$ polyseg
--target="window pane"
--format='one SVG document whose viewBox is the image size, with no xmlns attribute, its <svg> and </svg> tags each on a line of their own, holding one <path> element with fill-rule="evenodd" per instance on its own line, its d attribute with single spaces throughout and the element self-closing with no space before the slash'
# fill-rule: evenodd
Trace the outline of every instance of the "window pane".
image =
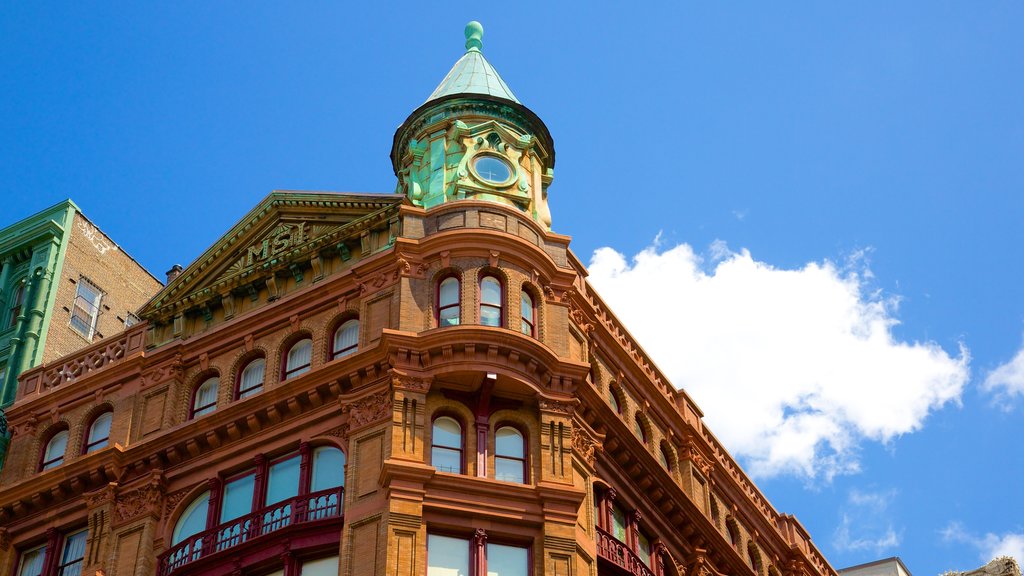
<svg viewBox="0 0 1024 576">
<path fill-rule="evenodd" d="M 308 561 L 303 561 L 301 569 L 301 576 L 337 576 L 339 565 L 339 556 L 333 556 L 331 557 Z"/>
<path fill-rule="evenodd" d="M 460 324 L 460 307 L 456 305 L 452 307 L 446 308 L 440 311 L 439 316 L 439 325 L 443 327 L 446 326 L 455 326 Z"/>
<path fill-rule="evenodd" d="M 612 513 L 612 535 L 617 539 L 623 542 L 626 540 L 626 519 L 624 511 L 617 506 L 613 506 Z"/>
<path fill-rule="evenodd" d="M 357 350 L 358 344 L 358 338 L 359 324 L 358 320 L 348 320 L 335 333 L 333 353 L 336 357 L 343 357 L 353 353 Z"/>
<path fill-rule="evenodd" d="M 510 168 L 503 161 L 491 156 L 480 156 L 474 163 L 474 167 L 478 175 L 485 181 L 497 184 L 502 184 L 509 180 L 511 173 Z"/>
<path fill-rule="evenodd" d="M 87 531 L 84 530 L 67 536 L 65 541 L 63 554 L 60 565 L 62 569 L 57 573 L 61 576 L 79 576 L 81 569 L 81 563 L 84 558 Z"/>
<path fill-rule="evenodd" d="M 87 443 L 89 451 L 98 449 L 107 446 L 112 419 L 112 412 L 105 412 L 95 419 L 90 429 Z"/>
<path fill-rule="evenodd" d="M 489 306 L 481 306 L 480 313 L 481 317 L 480 322 L 482 325 L 489 326 L 500 327 L 501 323 L 501 312 L 500 308 Z"/>
<path fill-rule="evenodd" d="M 650 566 L 651 551 L 650 544 L 650 540 L 642 533 L 638 533 L 638 548 L 637 552 L 642 561 L 648 566 Z"/>
<path fill-rule="evenodd" d="M 459 303 L 459 281 L 453 277 L 449 277 L 441 282 L 439 290 L 439 307 L 447 306 Z"/>
<path fill-rule="evenodd" d="M 519 458 L 525 458 L 525 453 L 523 437 L 521 433 L 516 429 L 508 425 L 497 430 L 495 436 L 496 454 L 500 456 L 505 456 Z"/>
<path fill-rule="evenodd" d="M 344 485 L 344 477 L 345 455 L 341 450 L 331 447 L 321 447 L 314 450 L 313 455 L 312 477 L 310 491 L 315 492 Z"/>
<path fill-rule="evenodd" d="M 241 376 L 239 388 L 239 398 L 245 398 L 261 391 L 264 380 L 265 372 L 265 359 L 259 358 L 250 362 L 245 368 Z"/>
<path fill-rule="evenodd" d="M 245 515 L 251 511 L 254 485 L 254 475 L 251 474 L 235 480 L 227 484 L 224 491 L 220 521 L 221 523 L 229 521 Z"/>
<path fill-rule="evenodd" d="M 434 446 L 432 450 L 431 457 L 431 463 L 437 470 L 447 472 L 458 474 L 462 472 L 461 454 L 461 450 L 438 447 Z"/>
<path fill-rule="evenodd" d="M 175 526 L 172 537 L 172 545 L 175 545 L 188 538 L 205 530 L 207 521 L 207 516 L 209 504 L 209 492 L 204 492 L 195 499 L 183 513 Z"/>
<path fill-rule="evenodd" d="M 271 465 L 269 470 L 266 501 L 266 505 L 271 505 L 298 495 L 299 483 L 299 472 L 300 456 L 295 456 L 286 460 Z"/>
<path fill-rule="evenodd" d="M 434 420 L 432 441 L 433 445 L 461 449 L 462 443 L 462 435 L 461 426 L 455 419 L 448 417 L 441 417 Z"/>
<path fill-rule="evenodd" d="M 469 576 L 469 540 L 429 534 L 427 557 L 428 567 L 427 576 Z"/>
<path fill-rule="evenodd" d="M 528 552 L 526 548 L 487 543 L 487 576 L 528 576 Z"/>
<path fill-rule="evenodd" d="M 44 546 L 23 553 L 21 559 L 21 567 L 18 573 L 19 576 L 41 576 L 44 565 L 46 547 Z"/>
<path fill-rule="evenodd" d="M 63 457 L 65 453 L 69 432 L 66 430 L 62 430 L 53 436 L 47 445 L 44 457 L 44 464 L 43 469 L 55 467 L 63 463 Z"/>
<path fill-rule="evenodd" d="M 196 393 L 193 405 L 194 416 L 198 416 L 212 412 L 216 409 L 216 402 L 219 383 L 219 379 L 215 377 L 209 379 L 202 384 Z"/>
<path fill-rule="evenodd" d="M 508 482 L 525 483 L 524 468 L 524 463 L 520 460 L 513 460 L 499 457 L 495 457 L 495 479 Z"/>
<path fill-rule="evenodd" d="M 312 341 L 308 338 L 297 343 L 289 350 L 287 358 L 287 377 L 292 377 L 308 372 L 311 359 Z"/>
<path fill-rule="evenodd" d="M 489 304 L 497 306 L 501 306 L 501 286 L 498 280 L 495 278 L 487 276 L 481 280 L 481 302 L 485 304 Z"/>
<path fill-rule="evenodd" d="M 524 334 L 532 335 L 534 320 L 534 313 L 532 297 L 525 291 L 521 293 L 521 308 L 522 324 L 521 329 Z"/>
</svg>

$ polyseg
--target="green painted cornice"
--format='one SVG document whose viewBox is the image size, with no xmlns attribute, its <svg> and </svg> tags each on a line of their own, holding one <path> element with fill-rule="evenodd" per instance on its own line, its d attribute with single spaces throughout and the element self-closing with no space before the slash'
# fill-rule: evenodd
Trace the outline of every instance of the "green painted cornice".
<svg viewBox="0 0 1024 576">
<path fill-rule="evenodd" d="M 71 221 L 70 215 L 81 210 L 70 200 L 65 200 L 23 219 L 0 230 L 0 258 L 7 256 L 13 256 L 18 262 L 27 259 L 33 246 L 51 238 L 63 241 L 65 233 Z"/>
<path fill-rule="evenodd" d="M 274 191 L 259 203 L 223 236 L 150 300 L 139 312 L 140 317 L 148 319 L 164 319 L 180 311 L 220 297 L 224 293 L 261 277 L 287 268 L 289 263 L 309 258 L 312 253 L 387 220 L 405 199 L 403 194 L 369 194 L 313 192 Z M 279 257 L 248 267 L 239 265 L 238 254 L 247 244 L 271 232 L 283 217 L 305 221 L 314 226 L 324 214 L 339 214 L 353 218 L 341 225 L 327 226 L 313 237 Z"/>
</svg>

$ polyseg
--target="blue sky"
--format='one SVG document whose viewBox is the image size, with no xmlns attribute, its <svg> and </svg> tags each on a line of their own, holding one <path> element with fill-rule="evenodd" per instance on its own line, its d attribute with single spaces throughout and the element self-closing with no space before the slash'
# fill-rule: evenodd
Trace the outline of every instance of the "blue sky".
<svg viewBox="0 0 1024 576">
<path fill-rule="evenodd" d="M 1024 355 L 1024 292 L 1020 251 L 1024 240 L 1024 4 L 1019 2 L 691 3 L 521 3 L 506 4 L 338 3 L 9 4 L 0 20 L 0 179 L 7 223 L 68 197 L 158 277 L 174 263 L 187 264 L 273 188 L 392 192 L 395 184 L 388 157 L 393 131 L 432 90 L 462 52 L 462 27 L 471 18 L 485 24 L 484 53 L 521 100 L 544 119 L 556 141 L 558 163 L 550 196 L 555 231 L 573 236 L 573 250 L 594 269 L 592 279 L 663 369 L 696 396 L 714 430 L 747 465 L 778 510 L 797 514 L 836 568 L 898 554 L 916 576 L 977 567 L 993 552 L 1024 549 L 1023 447 Z M 633 284 L 663 287 L 641 307 L 628 295 Z M 737 415 L 720 408 L 723 395 L 746 399 Z M 671 317 L 688 327 L 681 333 L 666 332 L 660 318 Z"/>
</svg>

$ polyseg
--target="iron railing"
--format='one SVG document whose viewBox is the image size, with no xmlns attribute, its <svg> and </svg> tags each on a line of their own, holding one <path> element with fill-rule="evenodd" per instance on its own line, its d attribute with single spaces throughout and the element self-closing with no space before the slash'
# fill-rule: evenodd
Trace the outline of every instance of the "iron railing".
<svg viewBox="0 0 1024 576">
<path fill-rule="evenodd" d="M 624 543 L 603 529 L 596 527 L 598 556 L 625 570 L 626 572 L 635 576 L 655 576 L 653 570 L 641 560 L 639 556 Z"/>
</svg>

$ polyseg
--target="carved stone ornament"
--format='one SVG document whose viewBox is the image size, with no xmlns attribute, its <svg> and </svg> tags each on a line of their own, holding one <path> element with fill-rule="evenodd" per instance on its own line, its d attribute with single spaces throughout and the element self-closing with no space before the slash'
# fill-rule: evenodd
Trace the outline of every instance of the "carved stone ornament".
<svg viewBox="0 0 1024 576">
<path fill-rule="evenodd" d="M 556 400 L 550 400 L 541 398 L 538 403 L 541 410 L 543 411 L 554 412 L 571 416 L 575 410 L 575 402 Z"/>
<path fill-rule="evenodd" d="M 570 307 L 569 314 L 571 320 L 578 325 L 583 332 L 585 336 L 589 338 L 595 327 L 593 323 L 589 322 L 583 310 L 576 304 L 574 300 L 569 300 Z"/>
<path fill-rule="evenodd" d="M 391 393 L 388 389 L 380 392 L 367 396 L 358 400 L 352 404 L 346 406 L 342 411 L 350 413 L 349 428 L 359 428 L 378 421 L 386 417 L 391 415 Z"/>
<path fill-rule="evenodd" d="M 175 508 L 178 504 L 193 488 L 183 488 L 185 489 L 178 490 L 168 495 L 164 498 L 163 517 L 169 517 L 173 512 Z"/>
<path fill-rule="evenodd" d="M 322 433 L 321 435 L 329 436 L 338 438 L 343 439 L 347 437 L 346 431 L 346 427 L 342 426 L 339 426 L 328 430 Z"/>
<path fill-rule="evenodd" d="M 682 448 L 681 453 L 684 459 L 689 459 L 702 473 L 705 477 L 709 477 L 713 468 L 713 463 L 707 459 L 697 447 L 692 439 L 687 439 Z"/>
<path fill-rule="evenodd" d="M 596 455 L 600 448 L 588 432 L 578 425 L 572 426 L 571 441 L 573 449 L 592 467 L 596 464 Z"/>
<path fill-rule="evenodd" d="M 113 502 L 116 498 L 116 491 L 117 483 L 111 482 L 108 485 L 101 489 L 90 493 L 83 494 L 83 497 L 86 502 L 88 508 L 94 508 Z"/>
<path fill-rule="evenodd" d="M 114 518 L 116 522 L 121 523 L 128 522 L 146 513 L 157 518 L 161 513 L 161 505 L 163 498 L 163 491 L 162 484 L 159 480 L 155 480 L 140 488 L 117 496 L 114 509 Z"/>
<path fill-rule="evenodd" d="M 395 388 L 403 389 L 408 391 L 424 393 L 428 392 L 432 384 L 432 379 L 415 377 L 396 373 L 392 373 L 392 381 Z"/>
</svg>

